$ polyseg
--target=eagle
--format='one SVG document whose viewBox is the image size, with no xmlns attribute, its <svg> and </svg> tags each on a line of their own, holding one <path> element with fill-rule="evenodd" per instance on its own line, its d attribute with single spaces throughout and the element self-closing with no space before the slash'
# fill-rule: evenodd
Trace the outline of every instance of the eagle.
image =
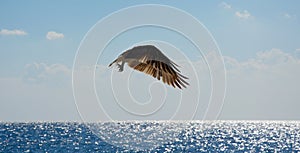
<svg viewBox="0 0 300 153">
<path fill-rule="evenodd" d="M 132 48 L 125 51 L 116 58 L 113 62 L 109 64 L 109 67 L 115 63 L 118 67 L 119 68 L 119 72 L 122 72 L 124 68 L 124 64 L 127 63 L 127 65 L 135 70 L 140 71 L 144 73 L 152 76 L 175 88 L 177 87 L 181 89 L 182 89 L 182 87 L 186 88 L 189 84 L 186 80 L 189 78 L 179 73 L 181 71 L 176 67 L 180 67 L 179 66 L 162 53 L 158 48 L 153 45 L 145 45 L 141 46 L 136 46 Z"/>
</svg>

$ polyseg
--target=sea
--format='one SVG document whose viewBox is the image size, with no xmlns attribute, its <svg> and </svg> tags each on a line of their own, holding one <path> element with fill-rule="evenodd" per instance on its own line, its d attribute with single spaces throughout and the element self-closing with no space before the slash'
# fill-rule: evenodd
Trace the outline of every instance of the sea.
<svg viewBox="0 0 300 153">
<path fill-rule="evenodd" d="M 0 122 L 0 152 L 8 153 L 13 152 L 82 152 L 300 152 L 300 121 L 226 121 L 182 121 L 178 122 L 168 121 L 120 121 L 92 123 L 68 122 L 28 122 L 24 123 L 18 122 Z"/>
</svg>

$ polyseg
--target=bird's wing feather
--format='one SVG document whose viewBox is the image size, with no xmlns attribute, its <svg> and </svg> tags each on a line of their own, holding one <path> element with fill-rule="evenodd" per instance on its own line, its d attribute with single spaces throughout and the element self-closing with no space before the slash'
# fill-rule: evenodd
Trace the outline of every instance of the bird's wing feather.
<svg viewBox="0 0 300 153">
<path fill-rule="evenodd" d="M 182 87 L 186 88 L 186 85 L 190 85 L 183 79 L 187 79 L 188 78 L 184 76 L 174 70 L 173 67 L 165 63 L 158 61 L 150 60 L 146 61 L 142 60 L 141 61 L 134 63 L 128 64 L 128 65 L 136 70 L 143 72 L 150 75 L 159 80 L 162 78 L 162 80 L 163 82 L 173 86 L 175 88 L 177 87 L 181 89 Z"/>
<path fill-rule="evenodd" d="M 186 87 L 186 85 L 190 85 L 183 79 L 188 79 L 188 78 L 182 75 L 177 67 L 180 67 L 172 61 L 166 56 L 157 48 L 153 46 L 149 45 L 150 46 L 138 46 L 126 51 L 122 55 L 127 59 L 132 59 L 130 60 L 132 61 L 128 62 L 128 65 L 136 70 L 143 72 L 150 75 L 159 80 L 162 79 L 163 82 L 173 86 L 174 88 L 178 87 L 179 88 Z"/>
<path fill-rule="evenodd" d="M 173 62 L 166 56 L 157 48 L 154 46 L 149 45 L 145 46 L 138 46 L 133 48 L 129 50 L 128 50 L 122 54 L 125 58 L 130 59 L 137 59 L 141 62 L 150 61 L 150 60 L 159 61 L 165 63 L 169 65 L 172 64 L 176 66 L 178 66 Z M 176 67 L 173 68 L 179 71 Z"/>
</svg>

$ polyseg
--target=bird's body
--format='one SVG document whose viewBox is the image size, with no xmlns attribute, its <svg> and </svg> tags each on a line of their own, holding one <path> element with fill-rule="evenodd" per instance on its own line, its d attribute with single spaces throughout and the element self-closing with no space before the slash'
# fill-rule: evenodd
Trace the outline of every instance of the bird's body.
<svg viewBox="0 0 300 153">
<path fill-rule="evenodd" d="M 115 60 L 108 66 L 110 66 L 115 63 L 117 63 L 121 62 L 121 64 L 117 64 L 119 68 L 119 71 L 123 71 L 124 67 L 124 64 L 127 63 L 130 67 L 134 69 L 145 73 L 151 75 L 159 80 L 162 79 L 163 82 L 173 86 L 174 88 L 178 87 L 179 88 L 186 87 L 186 85 L 190 85 L 183 79 L 188 79 L 188 78 L 180 74 L 180 72 L 176 66 L 179 66 L 176 64 L 163 54 L 159 49 L 152 45 L 145 45 L 143 46 L 137 46 L 124 52 Z"/>
</svg>

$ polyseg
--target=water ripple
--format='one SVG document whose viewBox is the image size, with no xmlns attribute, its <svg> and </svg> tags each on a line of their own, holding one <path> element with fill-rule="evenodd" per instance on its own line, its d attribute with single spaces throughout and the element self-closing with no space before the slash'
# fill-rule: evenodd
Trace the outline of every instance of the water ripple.
<svg viewBox="0 0 300 153">
<path fill-rule="evenodd" d="M 296 152 L 300 151 L 300 122 L 296 121 L 218 121 L 210 122 L 194 121 L 184 122 L 186 128 L 179 131 L 176 138 L 160 146 L 146 151 L 155 152 Z M 82 123 L 62 122 L 42 123 L 0 123 L 0 152 L 133 152 L 133 150 L 129 150 L 111 145 L 102 140 L 95 135 Z M 146 121 L 144 122 L 130 121 L 132 122 L 120 122 L 92 123 L 98 125 L 104 131 L 107 129 L 113 129 L 110 131 L 116 131 L 115 139 L 120 141 L 137 142 L 141 142 L 141 137 L 133 136 L 126 138 L 130 129 L 142 132 L 144 137 L 148 135 L 154 138 L 164 139 L 153 133 L 153 128 L 157 131 L 165 133 L 170 133 L 174 132 L 174 126 L 182 127 L 182 122 L 168 122 L 161 124 L 164 126 L 158 126 L 157 122 Z"/>
</svg>

